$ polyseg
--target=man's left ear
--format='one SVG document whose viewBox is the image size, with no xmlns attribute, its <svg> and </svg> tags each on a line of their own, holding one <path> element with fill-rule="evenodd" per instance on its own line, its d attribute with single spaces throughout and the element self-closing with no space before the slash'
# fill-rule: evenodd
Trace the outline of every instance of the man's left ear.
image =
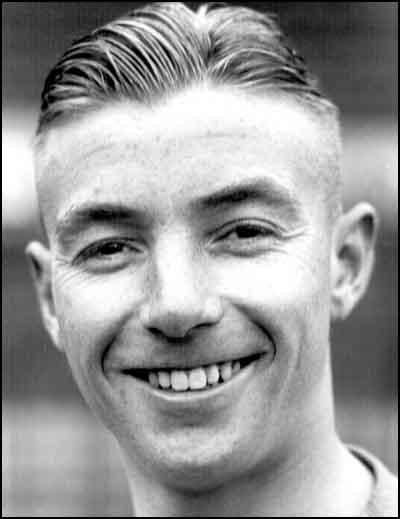
<svg viewBox="0 0 400 519">
<path fill-rule="evenodd" d="M 376 211 L 370 204 L 362 202 L 358 204 L 346 213 L 340 216 L 337 221 L 333 233 L 331 256 L 331 316 L 334 320 L 346 318 L 361 299 L 368 286 L 374 264 L 376 239 L 378 226 L 378 219 Z"/>
</svg>

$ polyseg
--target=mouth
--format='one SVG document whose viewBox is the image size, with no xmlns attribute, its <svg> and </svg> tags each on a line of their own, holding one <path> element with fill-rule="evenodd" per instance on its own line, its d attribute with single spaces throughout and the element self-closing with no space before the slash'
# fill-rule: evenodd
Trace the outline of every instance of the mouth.
<svg viewBox="0 0 400 519">
<path fill-rule="evenodd" d="M 264 352 L 226 362 L 210 364 L 198 366 L 190 369 L 172 368 L 132 369 L 124 369 L 123 373 L 147 383 L 152 387 L 156 389 L 171 393 L 201 391 L 223 385 L 239 374 L 241 370 L 253 363 L 257 362 L 261 357 L 265 356 Z"/>
</svg>

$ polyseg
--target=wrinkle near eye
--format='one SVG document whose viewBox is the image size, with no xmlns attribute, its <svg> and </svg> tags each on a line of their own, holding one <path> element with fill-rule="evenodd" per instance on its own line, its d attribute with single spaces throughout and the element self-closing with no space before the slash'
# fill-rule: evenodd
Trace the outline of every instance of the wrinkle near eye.
<svg viewBox="0 0 400 519">
<path fill-rule="evenodd" d="M 55 280 L 57 285 L 65 289 L 69 285 L 73 284 L 75 285 L 81 283 L 84 279 L 84 273 L 77 269 L 71 268 L 69 262 L 57 261 L 55 268 Z"/>
</svg>

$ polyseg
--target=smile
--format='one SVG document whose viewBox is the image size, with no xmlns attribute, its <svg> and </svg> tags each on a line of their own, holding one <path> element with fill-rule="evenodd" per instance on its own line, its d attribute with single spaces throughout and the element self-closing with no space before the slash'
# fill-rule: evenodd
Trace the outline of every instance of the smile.
<svg viewBox="0 0 400 519">
<path fill-rule="evenodd" d="M 146 382 L 154 388 L 163 390 L 167 392 L 182 392 L 203 391 L 224 384 L 233 378 L 244 368 L 260 359 L 263 353 L 257 354 L 226 362 L 210 364 L 189 369 L 167 368 L 169 369 L 133 369 L 125 370 L 125 373 Z"/>
</svg>

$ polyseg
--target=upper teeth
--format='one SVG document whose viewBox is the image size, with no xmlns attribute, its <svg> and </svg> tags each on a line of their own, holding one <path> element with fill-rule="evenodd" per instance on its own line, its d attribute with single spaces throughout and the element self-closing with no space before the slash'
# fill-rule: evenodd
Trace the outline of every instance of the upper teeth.
<svg viewBox="0 0 400 519">
<path fill-rule="evenodd" d="M 150 372 L 148 376 L 149 383 L 154 387 L 166 389 L 170 388 L 175 391 L 197 390 L 205 388 L 208 385 L 216 385 L 220 379 L 227 381 L 236 373 L 240 370 L 240 361 L 230 361 L 219 365 L 214 364 L 204 367 L 199 367 L 188 370 L 179 370 Z"/>
</svg>

